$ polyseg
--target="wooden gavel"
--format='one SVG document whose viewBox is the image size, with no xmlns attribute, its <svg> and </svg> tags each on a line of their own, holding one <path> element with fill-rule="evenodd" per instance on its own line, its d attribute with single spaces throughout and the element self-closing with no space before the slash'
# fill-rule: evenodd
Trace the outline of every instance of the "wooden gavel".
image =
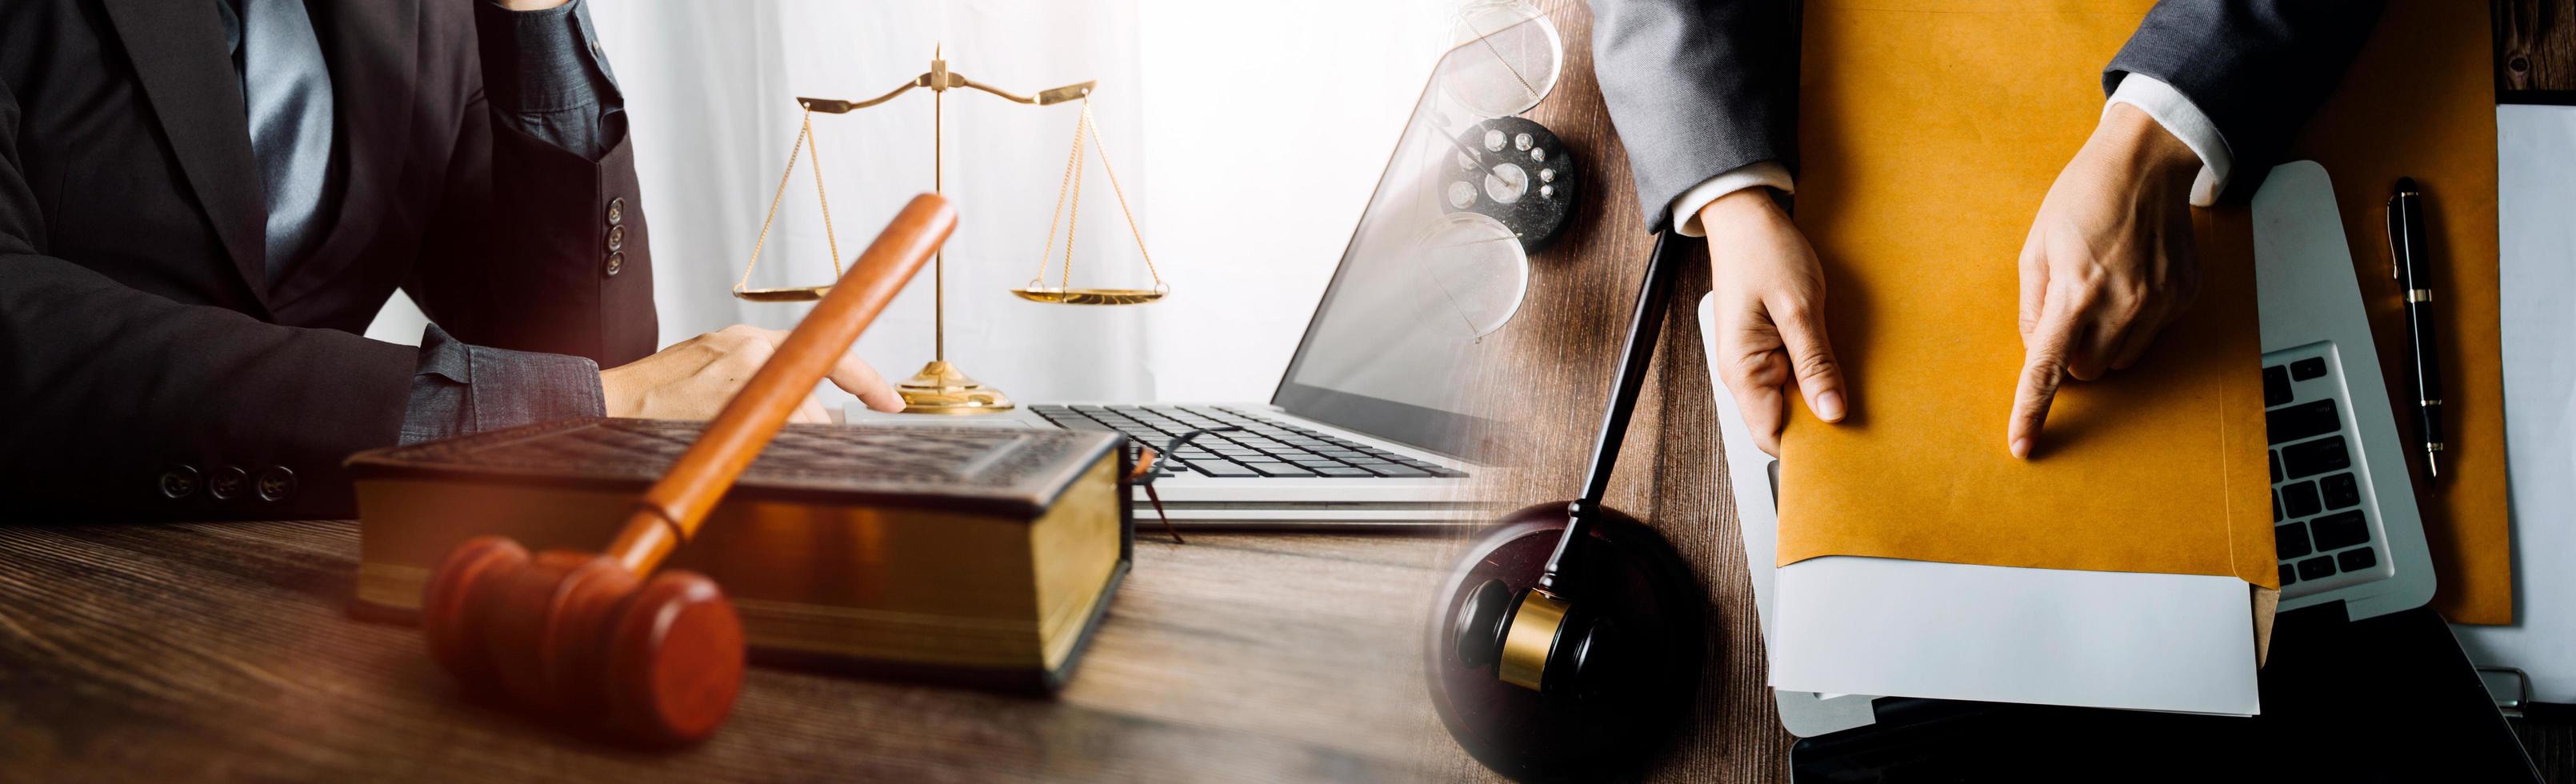
<svg viewBox="0 0 2576 784">
<path fill-rule="evenodd" d="M 953 207 L 939 194 L 921 194 L 903 209 L 659 481 L 644 494 L 621 531 L 602 554 L 557 549 L 535 554 L 505 537 L 483 536 L 467 541 L 447 557 L 424 590 L 423 625 L 433 658 L 471 688 L 494 688 L 523 706 L 632 740 L 666 743 L 702 740 L 720 724 L 734 703 L 744 672 L 744 634 L 736 612 L 712 579 L 686 571 L 653 572 L 677 545 L 689 540 L 721 497 L 860 334 L 949 236 L 957 220 Z"/>
</svg>

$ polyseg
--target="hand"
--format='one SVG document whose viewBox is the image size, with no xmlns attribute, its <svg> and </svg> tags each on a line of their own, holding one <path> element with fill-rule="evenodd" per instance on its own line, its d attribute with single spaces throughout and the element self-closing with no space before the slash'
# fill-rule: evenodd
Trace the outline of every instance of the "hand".
<svg viewBox="0 0 2576 784">
<path fill-rule="evenodd" d="M 711 419 L 770 357 L 788 333 L 735 324 L 718 332 L 700 335 L 634 362 L 600 372 L 608 416 L 702 420 Z M 902 410 L 903 402 L 891 386 L 871 367 L 854 356 L 844 355 L 827 375 L 836 386 L 857 396 L 873 410 L 892 412 Z M 824 408 L 810 394 L 789 421 L 797 422 L 830 422 Z"/>
<path fill-rule="evenodd" d="M 1699 212 L 1709 245 L 1713 282 L 1717 375 L 1735 398 L 1740 412 L 1760 449 L 1777 457 L 1779 435 L 1787 418 L 1784 386 L 1794 378 L 1809 410 L 1826 423 L 1842 421 L 1847 405 L 1845 384 L 1827 338 L 1823 316 L 1825 284 L 1817 257 L 1806 239 L 1765 188 L 1745 188 L 1712 201 Z"/>
<path fill-rule="evenodd" d="M 2029 457 L 2063 376 L 2092 381 L 2108 369 L 2124 369 L 2138 360 L 2159 330 L 2182 312 L 2198 290 L 2188 193 L 2202 161 L 2190 149 L 2142 111 L 2126 104 L 2113 104 L 2086 143 L 2052 185 L 2035 218 L 2019 260 L 2019 325 L 2026 352 L 2008 426 L 2008 449 L 2015 457 Z"/>
</svg>

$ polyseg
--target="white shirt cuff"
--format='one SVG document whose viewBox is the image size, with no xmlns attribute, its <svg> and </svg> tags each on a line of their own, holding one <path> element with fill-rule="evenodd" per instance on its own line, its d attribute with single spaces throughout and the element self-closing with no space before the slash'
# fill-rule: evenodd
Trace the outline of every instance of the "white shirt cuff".
<svg viewBox="0 0 2576 784">
<path fill-rule="evenodd" d="M 1717 198 L 1750 187 L 1769 187 L 1784 193 L 1794 192 L 1791 175 L 1784 165 L 1776 161 L 1761 161 L 1724 172 L 1707 179 L 1676 197 L 1670 205 L 1676 231 L 1683 236 L 1699 237 L 1706 235 L 1698 213 Z"/>
<path fill-rule="evenodd" d="M 2224 189 L 2232 173 L 2232 151 L 2216 126 L 2190 99 L 2165 82 L 2145 75 L 2132 73 L 2125 75 L 2105 104 L 2105 112 L 2113 104 L 2130 104 L 2147 114 L 2194 152 L 2204 163 L 2192 186 L 2190 203 L 2195 206 L 2209 207 Z"/>
</svg>

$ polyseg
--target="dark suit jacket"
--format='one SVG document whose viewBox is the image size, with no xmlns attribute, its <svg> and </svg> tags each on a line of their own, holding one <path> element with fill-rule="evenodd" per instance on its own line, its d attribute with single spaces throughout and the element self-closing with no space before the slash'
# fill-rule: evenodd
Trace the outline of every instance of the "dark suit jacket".
<svg viewBox="0 0 2576 784">
<path fill-rule="evenodd" d="M 1595 14 L 1593 43 L 1602 91 L 1629 158 L 1649 227 L 1670 228 L 1670 202 L 1695 185 L 1732 169 L 1769 159 L 1795 169 L 1799 24 L 1794 0 L 1589 0 Z M 2162 80 L 2192 100 L 2223 134 L 2237 162 L 2231 190 L 2257 183 L 2328 94 L 2360 48 L 2384 6 L 2383 0 L 2160 0 L 2103 73 L 2106 93 L 2130 72 Z"/>
<path fill-rule="evenodd" d="M 150 518 L 348 515 L 354 504 L 340 463 L 354 451 L 395 444 L 419 357 L 418 350 L 358 336 L 399 285 L 443 328 L 468 344 L 586 356 L 607 367 L 650 354 L 657 340 L 645 220 L 625 139 L 594 163 L 495 122 L 486 105 L 472 0 L 307 0 L 335 89 L 342 185 L 319 249 L 269 285 L 264 270 L 264 198 L 247 137 L 244 101 L 214 2 L 159 0 L 10 0 L 0 4 L 0 480 L 13 508 L 58 507 Z"/>
</svg>

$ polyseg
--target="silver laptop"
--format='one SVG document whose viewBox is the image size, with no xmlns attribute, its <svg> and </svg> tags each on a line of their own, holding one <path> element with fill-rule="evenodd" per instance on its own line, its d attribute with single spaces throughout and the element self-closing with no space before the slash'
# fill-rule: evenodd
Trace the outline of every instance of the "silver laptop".
<svg viewBox="0 0 2576 784">
<path fill-rule="evenodd" d="M 2324 169 L 2311 160 L 2275 167 L 2252 201 L 2267 417 L 2275 493 L 2276 545 L 2282 584 L 2280 612 L 2340 601 L 2348 622 L 2422 606 L 2434 593 L 2434 575 L 2400 439 L 2330 181 Z M 1754 447 L 1729 394 L 1716 392 L 1723 441 L 1763 633 L 1767 640 L 1777 528 L 1777 462 Z M 1881 706 L 1897 698 L 1774 691 L 1784 727 L 1802 738 L 1875 723 Z M 1712 305 L 1703 298 L 1700 314 L 1704 347 L 1711 346 Z"/>
<path fill-rule="evenodd" d="M 1527 257 L 1511 233 L 1475 237 L 1477 228 L 1500 229 L 1501 223 L 1453 207 L 1442 196 L 1460 149 L 1456 140 L 1485 121 L 1456 100 L 1435 69 L 1274 394 L 1267 402 L 1226 404 L 1120 403 L 1035 404 L 1002 414 L 906 420 L 917 424 L 997 424 L 1116 431 L 1164 453 L 1174 439 L 1200 431 L 1161 462 L 1168 472 L 1152 482 L 1171 521 L 1183 527 L 1375 527 L 1476 524 L 1489 518 L 1466 501 L 1465 479 L 1481 470 L 1474 447 L 1492 423 L 1463 412 L 1475 368 L 1496 366 L 1484 338 L 1507 326 L 1520 307 L 1528 279 Z M 1140 520 L 1153 524 L 1141 489 L 1135 495 Z M 851 421 L 886 422 L 850 405 Z"/>
</svg>

